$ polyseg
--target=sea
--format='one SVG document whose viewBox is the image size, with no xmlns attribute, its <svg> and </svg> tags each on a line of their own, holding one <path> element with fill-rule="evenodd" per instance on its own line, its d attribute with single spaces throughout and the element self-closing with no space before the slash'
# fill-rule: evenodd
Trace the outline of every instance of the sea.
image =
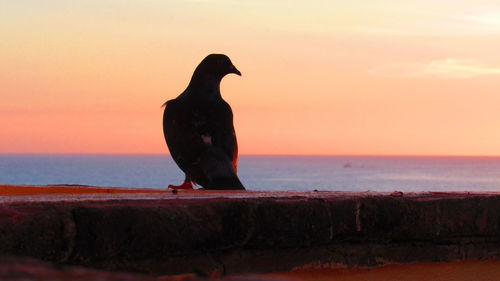
<svg viewBox="0 0 500 281">
<path fill-rule="evenodd" d="M 387 156 L 269 156 L 243 155 L 239 157 L 238 175 L 248 190 L 265 191 L 311 191 L 315 190 L 334 191 L 367 191 L 390 192 L 394 191 L 411 192 L 442 191 L 500 191 L 500 157 L 419 157 Z M 184 175 L 168 154 L 160 155 L 86 155 L 5 154 L 0 154 L 0 184 L 15 185 L 45 185 L 62 184 L 138 188 L 152 188 L 163 190 L 170 184 L 179 184 L 183 181 Z"/>
</svg>

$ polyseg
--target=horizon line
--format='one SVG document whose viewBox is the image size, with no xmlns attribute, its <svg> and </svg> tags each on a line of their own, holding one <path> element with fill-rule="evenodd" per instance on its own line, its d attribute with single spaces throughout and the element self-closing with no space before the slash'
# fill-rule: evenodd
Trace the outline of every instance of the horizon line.
<svg viewBox="0 0 500 281">
<path fill-rule="evenodd" d="M 405 157 L 440 158 L 438 157 L 445 158 L 500 158 L 500 155 L 470 155 L 448 154 L 273 154 L 258 153 L 254 154 L 239 154 L 239 156 L 260 156 L 293 157 Z M 81 153 L 41 152 L 24 152 L 20 153 L 16 152 L 0 152 L 0 155 L 118 155 L 161 155 L 170 156 L 170 153 L 167 152 L 163 153 L 104 153 L 100 152 L 92 153 Z"/>
</svg>

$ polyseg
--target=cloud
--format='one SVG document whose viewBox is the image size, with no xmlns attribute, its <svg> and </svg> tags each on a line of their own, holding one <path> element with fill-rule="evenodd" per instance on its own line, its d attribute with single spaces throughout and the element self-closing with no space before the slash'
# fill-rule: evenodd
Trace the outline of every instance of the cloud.
<svg viewBox="0 0 500 281">
<path fill-rule="evenodd" d="M 360 18 L 351 25 L 349 30 L 359 33 L 372 35 L 419 36 L 462 35 L 477 36 L 478 34 L 487 35 L 495 35 L 500 34 L 500 5 L 498 1 L 472 0 L 422 0 L 400 1 L 385 0 L 390 2 L 390 4 L 380 2 L 378 5 L 372 2 L 367 5 L 371 9 L 364 14 L 360 13 L 365 17 Z M 357 10 L 358 14 L 364 10 Z"/>
<path fill-rule="evenodd" d="M 500 66 L 495 67 L 484 64 L 472 59 L 468 59 L 446 58 L 447 59 L 435 60 L 428 62 L 408 62 L 382 65 L 370 70 L 370 73 L 387 77 L 416 78 L 429 78 L 452 79 L 463 79 L 472 78 L 485 75 L 500 75 Z"/>
<path fill-rule="evenodd" d="M 473 22 L 490 25 L 496 27 L 500 27 L 500 12 L 484 12 L 484 13 L 472 15 L 457 16 L 456 18 L 461 20 Z"/>
<path fill-rule="evenodd" d="M 464 30 L 476 31 L 476 33 L 489 34 L 500 34 L 500 11 L 498 9 L 490 11 L 471 12 L 467 14 L 459 15 L 451 17 L 461 23 Z"/>
</svg>

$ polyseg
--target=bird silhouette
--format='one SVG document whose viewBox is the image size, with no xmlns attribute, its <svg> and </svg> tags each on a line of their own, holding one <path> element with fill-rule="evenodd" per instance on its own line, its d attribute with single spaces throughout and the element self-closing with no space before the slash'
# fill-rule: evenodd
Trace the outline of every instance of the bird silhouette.
<svg viewBox="0 0 500 281">
<path fill-rule="evenodd" d="M 233 123 L 233 114 L 230 106 L 222 97 L 220 91 L 220 82 L 225 75 L 232 73 L 242 76 L 240 72 L 226 55 L 220 54 L 211 54 L 202 60 L 195 70 L 188 86 L 178 97 L 166 102 L 163 119 L 163 129 L 166 142 L 172 158 L 185 174 L 184 182 L 179 186 L 169 185 L 169 188 L 178 189 L 193 189 L 193 183 L 200 185 L 206 189 L 236 189 L 241 190 L 245 189 L 237 175 L 238 146 Z"/>
</svg>

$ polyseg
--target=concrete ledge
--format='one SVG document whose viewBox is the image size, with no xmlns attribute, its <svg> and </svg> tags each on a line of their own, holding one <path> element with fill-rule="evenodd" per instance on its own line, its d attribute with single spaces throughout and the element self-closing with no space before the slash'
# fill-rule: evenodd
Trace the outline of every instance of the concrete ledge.
<svg viewBox="0 0 500 281">
<path fill-rule="evenodd" d="M 88 200 L 80 198 L 76 201 L 38 200 L 31 198 L 28 203 L 20 200 L 4 203 L 0 208 L 0 255 L 26 256 L 68 265 L 77 265 L 108 270 L 131 271 L 158 275 L 197 272 L 205 274 L 215 271 L 226 273 L 247 273 L 280 272 L 307 267 L 332 268 L 346 266 L 376 266 L 389 263 L 402 263 L 448 261 L 470 259 L 498 259 L 500 255 L 500 194 L 438 193 L 415 194 L 343 193 L 322 192 L 310 193 L 226 193 L 180 192 L 176 195 L 170 193 L 150 194 L 148 198 L 134 199 L 134 193 L 114 200 L 112 196 L 102 201 L 90 196 Z"/>
</svg>

